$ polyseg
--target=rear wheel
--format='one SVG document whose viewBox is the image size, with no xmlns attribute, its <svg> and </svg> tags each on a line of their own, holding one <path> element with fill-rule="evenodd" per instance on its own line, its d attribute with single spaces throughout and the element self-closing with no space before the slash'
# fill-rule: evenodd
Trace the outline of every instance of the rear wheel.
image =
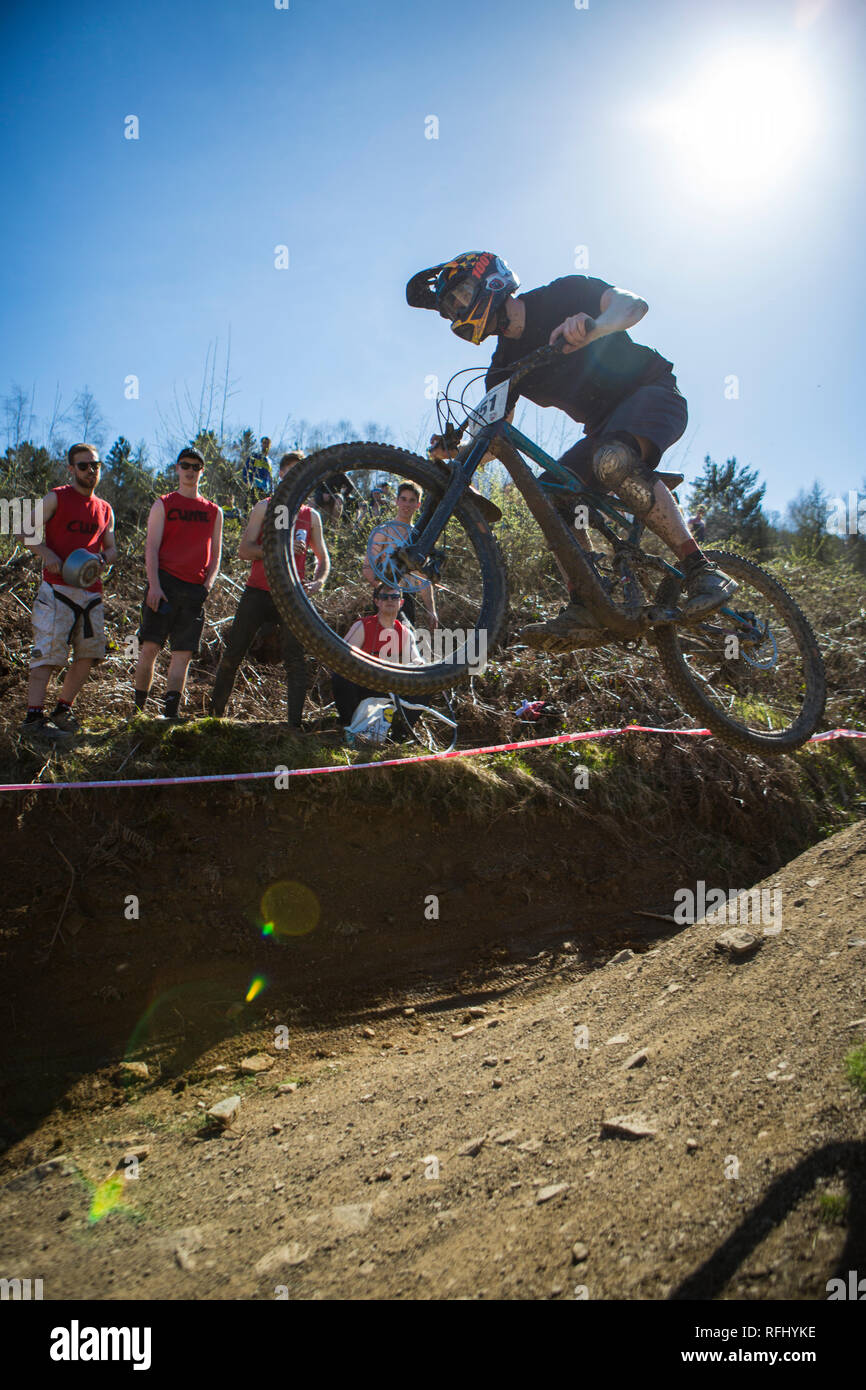
<svg viewBox="0 0 866 1390">
<path fill-rule="evenodd" d="M 334 671 L 365 688 L 412 698 L 445 690 L 478 673 L 502 629 L 507 601 L 505 567 L 489 525 L 469 496 L 461 500 L 436 543 L 435 552 L 422 572 L 411 571 L 400 554 L 409 541 L 410 526 L 397 519 L 396 497 L 401 483 L 409 481 L 422 490 L 422 505 L 443 495 L 443 471 L 435 464 L 395 447 L 373 443 L 349 443 L 322 450 L 293 467 L 279 486 L 266 515 L 262 538 L 265 570 L 276 607 L 304 647 Z M 404 593 L 410 612 L 414 603 L 418 648 L 424 664 L 411 665 L 404 645 L 399 662 L 382 661 L 345 642 L 344 636 L 357 618 L 373 612 L 372 588 L 382 581 Z M 288 541 L 301 505 L 316 506 L 314 492 L 337 473 L 346 476 L 350 484 L 339 520 L 323 518 L 325 540 L 330 553 L 331 572 L 321 592 L 306 592 Z M 438 628 L 427 617 L 430 594 L 435 595 Z"/>
<path fill-rule="evenodd" d="M 770 755 L 794 750 L 807 742 L 818 726 L 824 710 L 826 687 L 824 667 L 817 641 L 803 613 L 781 584 L 752 562 L 723 552 L 705 551 L 706 555 L 741 586 L 730 602 L 701 623 L 686 627 L 677 625 L 656 629 L 654 638 L 662 664 L 682 705 L 725 741 L 741 749 Z M 678 607 L 685 582 L 670 576 L 662 582 L 655 601 L 664 607 Z"/>
</svg>

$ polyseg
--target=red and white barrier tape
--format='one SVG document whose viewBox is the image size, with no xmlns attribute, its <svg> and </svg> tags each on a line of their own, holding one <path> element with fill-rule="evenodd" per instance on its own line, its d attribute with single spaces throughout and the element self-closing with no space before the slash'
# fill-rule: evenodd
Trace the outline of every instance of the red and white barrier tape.
<svg viewBox="0 0 866 1390">
<path fill-rule="evenodd" d="M 711 731 L 706 729 L 671 729 L 652 726 L 629 725 L 621 728 L 612 728 L 553 736 L 519 742 L 384 760 L 366 763 L 348 763 L 321 767 L 289 769 L 279 773 L 275 767 L 265 771 L 182 777 L 166 777 L 132 780 L 110 780 L 66 783 L 62 782 L 39 782 L 0 785 L 0 792 L 50 790 L 77 790 L 172 786 L 269 779 L 279 776 L 298 777 L 361 770 L 370 770 L 529 749 L 559 744 L 613 737 L 631 732 L 696 737 L 712 737 Z M 866 738 L 866 730 L 836 729 L 813 736 L 808 742 L 814 743 L 842 738 Z"/>
</svg>

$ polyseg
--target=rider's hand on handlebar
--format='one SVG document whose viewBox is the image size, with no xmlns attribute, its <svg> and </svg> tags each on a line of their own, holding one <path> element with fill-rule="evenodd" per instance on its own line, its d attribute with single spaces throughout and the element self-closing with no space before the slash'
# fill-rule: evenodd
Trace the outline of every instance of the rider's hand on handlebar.
<svg viewBox="0 0 866 1390">
<path fill-rule="evenodd" d="M 549 342 L 551 346 L 563 338 L 566 345 L 561 349 L 565 354 L 575 351 L 592 341 L 593 331 L 596 327 L 595 320 L 585 313 L 581 313 L 571 316 L 553 330 L 550 336 Z"/>
<path fill-rule="evenodd" d="M 443 434 L 436 434 L 431 437 L 430 444 L 427 452 L 429 458 L 444 461 L 453 457 L 460 443 L 461 431 L 449 426 Z"/>
</svg>

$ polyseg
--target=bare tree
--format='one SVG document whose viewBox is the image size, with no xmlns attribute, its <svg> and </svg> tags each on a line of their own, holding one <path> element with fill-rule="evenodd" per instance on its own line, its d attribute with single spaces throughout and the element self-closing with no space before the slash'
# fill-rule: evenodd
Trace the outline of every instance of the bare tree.
<svg viewBox="0 0 866 1390">
<path fill-rule="evenodd" d="M 8 394 L 3 398 L 3 407 L 6 425 L 7 441 L 16 451 L 23 441 L 32 436 L 35 422 L 35 388 L 28 391 L 17 383 L 13 383 Z"/>
<path fill-rule="evenodd" d="M 63 454 L 64 448 L 60 432 L 63 425 L 67 423 L 67 413 L 62 406 L 62 395 L 58 381 L 55 390 L 55 394 L 51 412 L 48 422 L 46 434 L 46 445 L 50 452 L 57 454 Z"/>
<path fill-rule="evenodd" d="M 104 444 L 106 423 L 98 404 L 90 388 L 85 385 L 83 389 L 79 390 L 74 399 L 68 415 L 69 422 L 74 426 L 81 442 L 91 443 L 100 448 Z"/>
<path fill-rule="evenodd" d="M 167 412 L 157 406 L 159 422 L 158 447 L 161 452 L 172 454 L 201 434 L 213 435 L 217 447 L 221 450 L 230 442 L 232 427 L 226 420 L 228 402 L 236 392 L 235 385 L 230 376 L 230 362 L 231 344 L 229 335 L 222 378 L 221 397 L 216 378 L 219 344 L 218 339 L 207 347 L 197 403 L 186 382 L 181 395 L 174 386 L 172 409 Z"/>
</svg>

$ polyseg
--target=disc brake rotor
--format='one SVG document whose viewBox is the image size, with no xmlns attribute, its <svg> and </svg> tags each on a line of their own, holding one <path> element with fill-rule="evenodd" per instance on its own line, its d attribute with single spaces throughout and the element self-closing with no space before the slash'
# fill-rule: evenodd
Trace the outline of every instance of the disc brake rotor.
<svg viewBox="0 0 866 1390">
<path fill-rule="evenodd" d="M 422 576 L 408 571 L 402 557 L 406 547 L 411 542 L 411 526 L 397 521 L 389 521 L 374 528 L 369 537 L 367 548 L 367 560 L 378 582 L 392 585 L 404 593 L 412 594 L 420 592 L 428 583 Z"/>
<path fill-rule="evenodd" d="M 754 636 L 741 640 L 740 651 L 743 660 L 749 665 L 757 669 L 768 670 L 775 668 L 778 657 L 778 645 L 769 625 L 765 624 Z"/>
</svg>

